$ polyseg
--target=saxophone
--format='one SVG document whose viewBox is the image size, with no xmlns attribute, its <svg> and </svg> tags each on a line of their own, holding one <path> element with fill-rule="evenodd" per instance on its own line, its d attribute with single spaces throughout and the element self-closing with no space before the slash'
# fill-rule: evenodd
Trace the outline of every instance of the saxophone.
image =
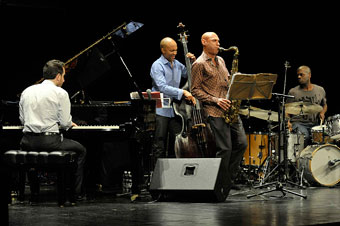
<svg viewBox="0 0 340 226">
<path fill-rule="evenodd" d="M 239 110 L 241 105 L 241 100 L 231 100 L 231 104 L 230 108 L 226 111 L 224 116 L 225 122 L 229 124 L 231 123 L 235 123 L 238 119 Z M 233 75 L 238 72 L 238 61 L 239 51 L 237 47 L 236 46 L 232 46 L 227 49 L 225 49 L 221 47 L 218 49 L 221 51 L 231 51 L 231 50 L 235 51 L 233 58 L 232 65 L 231 73 L 231 77 L 229 81 L 231 81 Z"/>
</svg>

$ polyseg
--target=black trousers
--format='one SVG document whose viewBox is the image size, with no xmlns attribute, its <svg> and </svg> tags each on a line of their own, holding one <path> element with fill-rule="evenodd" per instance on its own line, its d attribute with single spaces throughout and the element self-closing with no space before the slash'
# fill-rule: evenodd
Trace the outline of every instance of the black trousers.
<svg viewBox="0 0 340 226">
<path fill-rule="evenodd" d="M 42 135 L 40 136 L 24 134 L 21 141 L 20 145 L 22 150 L 28 151 L 32 150 L 39 151 L 39 150 L 48 152 L 57 150 L 70 151 L 76 152 L 78 157 L 77 166 L 75 177 L 76 178 L 75 185 L 75 190 L 76 194 L 81 194 L 82 190 L 83 176 L 84 166 L 86 154 L 86 149 L 83 145 L 76 141 L 70 139 L 64 138 L 61 134 L 51 135 Z M 32 183 L 31 190 L 33 194 L 39 192 L 37 185 L 37 179 L 33 176 L 29 176 L 30 182 Z"/>
<path fill-rule="evenodd" d="M 213 117 L 209 116 L 208 119 L 213 132 L 215 137 L 216 147 L 216 157 L 222 158 L 222 164 L 225 171 L 225 175 L 227 176 L 228 182 L 232 183 L 232 180 L 235 179 L 238 170 L 245 151 L 248 145 L 246 136 L 242 121 L 239 117 L 237 122 L 232 124 L 227 124 L 223 117 Z"/>
<path fill-rule="evenodd" d="M 158 115 L 156 115 L 156 127 L 154 140 L 153 151 L 156 159 L 160 157 L 168 157 L 172 158 L 175 157 L 175 153 L 174 149 L 175 139 L 177 134 L 181 132 L 182 126 L 181 118 L 178 116 L 171 118 Z"/>
</svg>

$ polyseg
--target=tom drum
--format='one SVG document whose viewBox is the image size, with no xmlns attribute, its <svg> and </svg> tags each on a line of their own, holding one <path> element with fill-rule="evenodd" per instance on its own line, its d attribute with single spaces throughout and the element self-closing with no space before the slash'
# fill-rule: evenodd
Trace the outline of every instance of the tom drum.
<svg viewBox="0 0 340 226">
<path fill-rule="evenodd" d="M 251 134 L 247 134 L 247 138 L 248 144 L 247 148 L 243 156 L 244 160 L 244 165 L 249 165 L 260 166 L 266 159 L 270 154 L 269 151 L 269 137 L 268 133 L 267 133 L 256 132 Z M 274 139 L 274 133 L 271 138 L 272 142 Z"/>
<path fill-rule="evenodd" d="M 331 138 L 331 139 L 336 140 L 340 139 L 340 114 L 339 114 L 332 116 L 328 117 L 327 121 L 327 125 Z"/>
</svg>

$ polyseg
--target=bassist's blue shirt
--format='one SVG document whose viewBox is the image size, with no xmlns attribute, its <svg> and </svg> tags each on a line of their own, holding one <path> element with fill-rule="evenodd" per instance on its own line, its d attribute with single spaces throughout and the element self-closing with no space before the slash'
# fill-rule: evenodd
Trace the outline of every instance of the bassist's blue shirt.
<svg viewBox="0 0 340 226">
<path fill-rule="evenodd" d="M 152 80 L 152 91 L 159 91 L 164 94 L 164 98 L 170 98 L 171 100 L 174 98 L 180 100 L 183 94 L 183 90 L 179 88 L 180 83 L 182 77 L 187 78 L 187 71 L 185 66 L 181 63 L 175 59 L 173 63 L 173 67 L 171 67 L 171 64 L 162 54 L 161 57 L 155 61 L 152 65 L 150 73 Z M 174 117 L 174 112 L 172 107 L 170 108 L 156 108 L 156 114 L 167 117 Z M 168 105 L 168 103 L 164 101 L 164 105 Z"/>
</svg>

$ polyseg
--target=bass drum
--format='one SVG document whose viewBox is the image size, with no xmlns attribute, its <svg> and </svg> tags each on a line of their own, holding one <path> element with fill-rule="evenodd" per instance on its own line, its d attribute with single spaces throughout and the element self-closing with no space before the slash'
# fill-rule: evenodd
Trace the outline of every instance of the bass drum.
<svg viewBox="0 0 340 226">
<path fill-rule="evenodd" d="M 306 180 L 311 183 L 316 183 L 325 186 L 333 186 L 337 184 L 340 180 L 340 164 L 336 163 L 333 165 L 329 165 L 329 161 L 340 159 L 340 150 L 337 146 L 330 144 L 323 145 L 312 145 L 308 146 L 300 152 L 300 156 L 298 160 L 298 166 L 301 171 L 303 171 L 303 174 Z"/>
</svg>

